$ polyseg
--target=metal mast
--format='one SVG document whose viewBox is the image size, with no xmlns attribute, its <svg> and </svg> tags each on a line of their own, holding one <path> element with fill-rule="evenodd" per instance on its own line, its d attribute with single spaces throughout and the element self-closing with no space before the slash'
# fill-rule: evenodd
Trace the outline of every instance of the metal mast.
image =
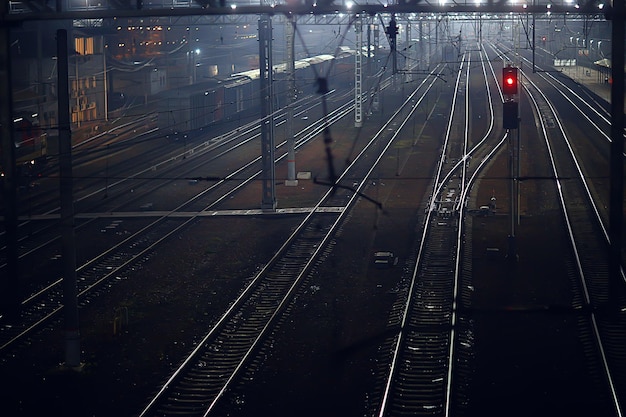
<svg viewBox="0 0 626 417">
<path fill-rule="evenodd" d="M 623 189 L 624 183 L 623 176 L 624 172 L 623 157 L 624 148 L 623 137 L 623 132 L 625 120 L 624 115 L 624 93 L 625 87 L 624 70 L 624 55 L 625 47 L 624 41 L 625 31 L 624 27 L 626 7 L 623 0 L 613 2 L 612 19 L 612 44 L 611 49 L 612 55 L 611 74 L 612 78 L 611 93 L 611 137 L 612 141 L 610 149 L 610 193 L 609 226 L 610 247 L 609 254 L 609 304 L 615 314 L 620 311 L 618 291 L 621 281 L 621 262 L 623 214 L 624 204 L 623 199 L 624 193 Z"/>
<path fill-rule="evenodd" d="M 295 100 L 296 93 L 295 80 L 295 59 L 294 42 L 296 19 L 296 15 L 288 15 L 285 20 L 286 51 L 287 77 L 288 85 L 287 100 L 286 136 L 288 151 L 287 163 L 288 167 L 287 178 L 284 185 L 291 186 L 295 186 L 299 183 L 296 178 L 295 153 L 295 141 L 293 123 L 293 104 Z"/>
<path fill-rule="evenodd" d="M 274 211 L 276 207 L 275 184 L 275 164 L 274 127 L 273 114 L 274 108 L 272 50 L 272 30 L 271 17 L 268 15 L 262 15 L 259 21 L 259 46 L 260 68 L 260 95 L 261 115 L 262 119 L 261 124 L 261 145 L 262 167 L 262 210 Z"/>
<path fill-rule="evenodd" d="M 72 157 L 72 148 L 69 107 L 70 109 L 68 73 L 68 51 L 67 30 L 59 29 L 56 33 L 57 38 L 58 84 L 59 146 L 59 158 L 61 233 L 63 269 L 63 297 L 65 325 L 65 366 L 72 368 L 80 368 L 80 342 L 79 321 L 77 297 L 76 254 L 74 223 Z"/>
<path fill-rule="evenodd" d="M 4 174 L 0 182 L 2 189 L 2 196 L 4 200 L 4 221 L 6 237 L 6 261 L 7 265 L 6 272 L 0 281 L 0 306 L 1 312 L 13 318 L 18 318 L 20 306 L 18 272 L 18 235 L 17 226 L 18 222 L 17 209 L 17 174 L 15 164 L 15 150 L 13 134 L 12 87 L 10 52 L 10 26 L 3 23 L 0 28 L 0 147 L 2 157 L 0 161 Z M 9 2 L 3 2 L 0 6 L 0 15 L 5 16 L 8 12 Z"/>
<path fill-rule="evenodd" d="M 411 57 L 411 26 L 410 21 L 408 18 L 405 27 L 405 32 L 406 38 L 404 50 L 405 51 L 404 58 L 405 82 L 408 83 L 412 81 L 412 72 L 411 63 L 409 60 Z"/>
<path fill-rule="evenodd" d="M 355 63 L 355 127 L 361 127 L 363 123 L 362 120 L 362 59 L 363 43 L 362 18 L 361 16 L 357 16 L 355 23 L 356 44 Z"/>
</svg>

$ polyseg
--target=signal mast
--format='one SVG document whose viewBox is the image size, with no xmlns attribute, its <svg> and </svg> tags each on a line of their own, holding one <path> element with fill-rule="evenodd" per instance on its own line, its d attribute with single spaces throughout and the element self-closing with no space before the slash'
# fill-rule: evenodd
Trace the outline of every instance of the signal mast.
<svg viewBox="0 0 626 417">
<path fill-rule="evenodd" d="M 508 257 L 510 261 L 514 263 L 517 259 L 516 240 L 516 226 L 519 221 L 519 146 L 520 142 L 519 117 L 519 106 L 518 102 L 519 94 L 519 68 L 512 66 L 510 63 L 503 67 L 502 74 L 502 91 L 504 99 L 503 104 L 503 128 L 509 130 L 509 162 L 511 178 L 511 228 L 508 240 L 509 244 Z M 517 130 L 517 135 L 512 134 L 511 130 Z"/>
</svg>

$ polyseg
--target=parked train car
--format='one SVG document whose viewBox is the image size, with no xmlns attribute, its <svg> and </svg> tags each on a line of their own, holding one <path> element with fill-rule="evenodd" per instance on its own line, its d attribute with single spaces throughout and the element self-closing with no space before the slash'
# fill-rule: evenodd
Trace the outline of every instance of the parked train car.
<svg viewBox="0 0 626 417">
<path fill-rule="evenodd" d="M 42 175 L 48 159 L 48 147 L 47 134 L 40 129 L 36 116 L 20 115 L 14 117 L 13 122 L 13 136 L 15 147 L 15 152 L 17 183 L 20 187 L 29 185 L 32 180 Z M 4 171 L 0 165 L 0 178 Z M 4 160 L 0 153 L 0 163 Z"/>
<path fill-rule="evenodd" d="M 205 81 L 205 82 L 169 90 L 164 91 L 158 94 L 158 116 L 159 128 L 166 129 L 166 134 L 174 134 L 180 132 L 187 132 L 207 125 L 214 121 L 223 100 L 218 80 Z"/>
<path fill-rule="evenodd" d="M 19 162 L 28 162 L 35 161 L 39 162 L 47 157 L 47 134 L 40 129 L 38 121 L 36 117 L 24 115 L 14 117 L 14 129 L 13 133 L 14 137 L 16 153 L 16 160 Z"/>
<path fill-rule="evenodd" d="M 234 74 L 223 80 L 214 79 L 204 82 L 158 93 L 159 110 L 158 125 L 166 135 L 176 134 L 182 132 L 194 132 L 214 123 L 242 118 L 259 110 L 260 71 L 257 69 Z M 345 47 L 337 57 L 330 55 L 320 55 L 295 61 L 297 91 L 304 94 L 314 93 L 318 91 L 318 77 L 327 77 L 331 82 L 330 88 L 346 87 L 347 71 L 345 67 L 337 64 L 344 62 L 353 63 L 355 54 Z M 287 83 L 281 82 L 286 80 L 286 64 L 274 65 L 274 90 L 275 107 L 280 108 L 286 104 L 286 95 Z M 354 79 L 353 71 L 349 76 Z M 334 79 L 341 75 L 341 79 Z"/>
</svg>

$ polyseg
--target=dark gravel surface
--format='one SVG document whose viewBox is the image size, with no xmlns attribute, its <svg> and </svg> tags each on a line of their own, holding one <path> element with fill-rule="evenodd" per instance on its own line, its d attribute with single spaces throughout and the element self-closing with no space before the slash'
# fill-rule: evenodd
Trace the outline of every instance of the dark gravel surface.
<svg viewBox="0 0 626 417">
<path fill-rule="evenodd" d="M 14 358 L 0 363 L 5 383 L 0 395 L 3 416 L 137 416 L 148 398 L 206 330 L 295 225 L 299 217 L 260 216 L 202 219 L 138 266 L 133 274 L 118 280 L 80 312 L 84 368 L 79 372 L 63 369 L 63 332 L 56 327 L 44 331 Z M 422 196 L 428 185 L 428 161 L 435 161 L 437 137 L 426 132 L 418 147 L 401 150 L 408 158 L 400 177 L 396 176 L 397 160 L 390 157 L 380 170 L 380 182 L 367 188 L 367 194 L 383 203 L 384 213 L 363 199 L 333 243 L 333 252 L 309 275 L 304 293 L 299 296 L 277 330 L 271 347 L 260 361 L 220 404 L 222 415 L 251 416 L 364 416 L 370 409 L 378 344 L 385 334 L 388 312 L 395 299 L 403 267 L 420 221 Z M 561 263 L 555 261 L 554 250 L 562 245 L 561 237 L 550 230 L 559 211 L 531 197 L 544 195 L 540 189 L 528 190 L 518 239 L 520 263 L 513 269 L 502 256 L 495 259 L 484 256 L 486 247 L 497 247 L 506 252 L 508 184 L 483 181 L 477 191 L 476 205 L 481 205 L 497 192 L 500 215 L 474 220 L 473 296 L 476 361 L 470 387 L 470 404 L 464 413 L 473 416 L 553 415 L 546 411 L 560 410 L 568 416 L 603 414 L 583 413 L 588 409 L 575 398 L 588 390 L 589 370 L 577 361 L 577 350 L 571 315 L 507 311 L 509 307 L 531 307 L 549 304 L 568 306 L 571 298 Z M 279 206 L 308 206 L 325 188 L 303 180 L 297 187 L 277 186 Z M 298 170 L 323 176 L 326 169 L 323 145 L 317 144 L 298 154 Z M 258 208 L 260 201 L 260 184 L 253 184 L 223 208 Z M 374 250 L 393 250 L 401 257 L 399 267 L 387 270 L 373 269 L 370 257 Z M 339 140 L 334 144 L 338 165 L 353 143 Z M 502 178 L 507 162 L 502 158 L 492 166 L 491 178 Z M 553 351 L 553 360 L 536 357 L 535 352 L 547 346 Z M 557 370 L 549 380 L 535 377 L 546 367 Z M 115 335 L 113 327 L 116 316 L 129 320 Z M 285 166 L 279 166 L 276 175 L 283 179 Z"/>
</svg>

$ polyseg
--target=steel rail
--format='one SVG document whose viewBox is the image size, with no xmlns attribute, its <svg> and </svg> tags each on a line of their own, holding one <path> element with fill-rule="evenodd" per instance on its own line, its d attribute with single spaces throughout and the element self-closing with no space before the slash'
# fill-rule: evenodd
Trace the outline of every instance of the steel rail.
<svg viewBox="0 0 626 417">
<path fill-rule="evenodd" d="M 616 413 L 620 417 L 624 415 L 621 407 L 604 342 L 602 332 L 598 323 L 598 316 L 592 307 L 597 303 L 601 303 L 589 290 L 589 285 L 595 284 L 591 280 L 593 275 L 598 275 L 597 269 L 606 270 L 606 267 L 597 266 L 598 260 L 584 260 L 593 245 L 590 241 L 591 237 L 588 230 L 593 225 L 599 227 L 603 243 L 608 247 L 609 241 L 603 221 L 584 174 L 568 135 L 565 130 L 555 107 L 541 88 L 529 77 L 525 77 L 526 83 L 522 83 L 522 87 L 526 92 L 532 103 L 536 114 L 541 114 L 545 111 L 539 102 L 545 103 L 552 115 L 570 158 L 570 162 L 578 180 L 578 185 L 573 185 L 571 181 L 564 181 L 563 178 L 571 177 L 572 174 L 562 175 L 557 167 L 558 161 L 553 148 L 557 145 L 551 144 L 550 138 L 544 117 L 539 117 L 542 135 L 547 149 L 559 201 L 576 264 L 579 282 L 582 288 L 585 303 L 583 307 L 589 309 L 589 319 L 594 341 L 598 349 L 603 371 L 606 377 L 613 407 Z M 569 190 L 570 194 L 569 199 L 584 199 L 590 212 L 582 219 L 574 220 L 579 214 L 570 213 L 570 205 L 564 194 Z M 582 238 L 586 243 L 586 251 L 580 251 L 578 243 Z M 496 52 L 501 54 L 505 53 L 492 46 Z M 553 83 L 549 83 L 554 89 L 559 90 Z M 582 192 L 575 191 L 576 187 L 582 188 Z M 586 234 L 584 238 L 576 235 Z"/>
<path fill-rule="evenodd" d="M 315 219 L 329 215 L 317 212 L 330 201 L 339 198 L 348 200 L 339 206 L 344 208 L 335 215 L 320 241 L 309 242 L 315 249 L 303 261 L 303 265 L 291 266 L 289 270 L 295 270 L 289 287 L 275 304 L 269 318 L 265 319 L 261 329 L 257 329 L 253 340 L 239 357 L 238 362 L 229 373 L 221 387 L 211 399 L 207 399 L 202 416 L 207 416 L 212 413 L 220 399 L 224 394 L 267 333 L 272 328 L 272 324 L 280 315 L 283 309 L 315 260 L 320 254 L 351 208 L 361 196 L 360 191 L 366 182 L 362 181 L 354 192 L 346 196 L 339 196 L 341 190 L 331 186 L 273 257 L 246 288 L 241 295 L 198 344 L 192 352 L 175 371 L 143 410 L 140 416 L 153 415 L 158 402 L 162 401 L 174 384 L 183 377 L 191 363 L 200 355 L 204 355 L 204 350 L 210 339 L 216 338 L 221 326 L 230 318 L 241 305 L 248 301 L 250 294 L 271 271 L 273 266 L 282 262 L 286 254 L 305 228 Z M 412 98 L 424 84 L 425 79 L 401 106 L 372 138 L 336 180 L 338 184 L 354 170 L 359 169 L 359 164 L 363 161 L 369 165 L 364 176 L 366 178 L 370 177 L 376 166 L 395 139 L 395 133 L 391 138 L 383 140 L 388 127 L 399 116 L 402 109 L 408 106 Z M 374 149 L 376 144 L 376 157 L 374 161 L 368 162 L 368 150 Z M 271 303 L 266 300 L 260 299 L 256 301 L 266 306 Z M 386 142 L 382 148 L 378 144 L 382 140 Z M 185 413 L 184 409 L 177 408 L 178 413 Z M 431 87 L 436 77 L 432 76 Z M 270 297 L 265 290 L 264 295 Z"/>
<path fill-rule="evenodd" d="M 415 297 L 413 296 L 418 278 L 420 265 L 425 256 L 427 241 L 433 221 L 433 205 L 437 196 L 442 194 L 447 183 L 458 170 L 462 169 L 462 188 L 455 212 L 459 214 L 459 219 L 463 218 L 467 196 L 478 175 L 506 141 L 508 134 L 504 134 L 501 139 L 487 150 L 487 155 L 473 168 L 473 172 L 468 180 L 467 166 L 470 156 L 483 151 L 487 139 L 493 134 L 494 120 L 493 99 L 489 99 L 489 122 L 483 137 L 476 142 L 471 149 L 468 148 L 469 136 L 469 116 L 466 111 L 465 122 L 465 132 L 463 144 L 463 154 L 446 175 L 439 175 L 435 184 L 426 219 L 424 220 L 425 228 L 421 235 L 416 264 L 414 268 L 402 317 L 400 327 L 400 333 L 396 338 L 388 377 L 378 415 L 382 417 L 387 409 L 393 377 L 398 365 L 402 340 L 407 330 L 409 305 Z M 450 324 L 451 322 L 447 358 L 447 376 L 445 383 L 444 403 L 441 410 L 445 415 L 451 415 L 451 398 L 456 339 L 457 312 L 459 271 L 461 267 L 460 253 L 463 228 L 461 224 L 457 230 L 456 241 L 455 263 L 454 267 Z M 492 96 L 484 63 L 485 59 L 481 56 L 482 74 L 485 81 L 487 96 Z M 439 408 L 433 404 L 423 404 L 424 413 L 430 414 Z M 494 72 L 491 66 L 491 81 L 498 85 Z M 466 108 L 469 108 L 469 91 L 466 91 Z M 468 70 L 466 78 L 469 83 L 469 62 L 464 59 Z M 442 154 L 439 164 L 440 168 L 445 155 Z M 405 392 L 405 397 L 410 393 Z"/>
<path fill-rule="evenodd" d="M 567 181 L 563 181 L 556 163 L 557 158 L 550 143 L 549 135 L 543 118 L 539 117 L 544 140 L 547 148 L 559 201 L 566 225 L 570 243 L 572 247 L 583 292 L 586 306 L 591 306 L 594 302 L 588 288 L 587 268 L 585 266 L 574 230 L 576 226 L 574 223 L 573 216 L 569 211 L 570 204 L 566 200 L 563 189 L 568 188 Z M 602 222 L 590 193 L 584 176 L 556 110 L 545 94 L 532 80 L 528 79 L 528 82 L 541 98 L 543 102 L 547 104 L 553 114 L 562 137 L 566 143 L 578 175 L 578 180 L 583 186 L 588 203 L 593 207 L 594 220 L 601 226 Z M 617 416 L 622 417 L 623 413 L 606 353 L 598 323 L 596 311 L 590 310 L 590 319 L 595 341 L 598 347 L 603 370 L 605 374 L 611 395 L 611 399 Z M 541 111 L 537 97 L 528 86 L 524 86 L 537 112 Z M 607 236 L 603 233 L 606 243 L 608 243 Z"/>
<path fill-rule="evenodd" d="M 152 233 L 172 221 L 179 222 L 172 215 L 182 210 L 219 185 L 215 185 L 195 195 L 126 238 L 77 268 L 79 274 L 89 274 L 80 279 L 78 295 L 79 299 L 86 297 L 95 289 L 114 277 L 146 254 L 151 252 L 158 244 L 196 219 L 201 212 L 209 209 L 224 199 L 224 195 L 182 222 L 159 232 L 162 236 L 152 244 L 144 245 L 137 242 L 144 242 L 148 233 Z M 57 279 L 30 295 L 21 301 L 23 321 L 0 328 L 0 352 L 4 351 L 26 336 L 54 318 L 62 309 L 59 287 L 63 279 Z M 320 124 L 296 143 L 298 148 L 315 138 L 324 127 Z M 348 104 L 336 114 L 334 112 L 328 123 L 334 123 L 350 113 L 351 104 Z M 226 196 L 231 195 L 262 172 L 256 171 L 236 187 L 227 191 Z M 258 157 L 235 172 L 241 172 L 261 159 Z M 94 271 L 101 271 L 99 276 L 93 277 Z M 279 156 L 278 160 L 286 157 L 286 153 Z M 5 319 L 0 315 L 0 320 Z"/>
<path fill-rule="evenodd" d="M 198 159 L 206 153 L 217 150 L 222 147 L 230 146 L 211 159 L 217 158 L 235 150 L 239 147 L 251 142 L 258 137 L 258 134 L 242 140 L 242 136 L 257 127 L 258 123 L 251 122 L 241 128 L 208 140 L 199 145 L 182 153 L 178 152 L 147 168 L 127 175 L 120 179 L 108 185 L 106 189 L 111 189 L 133 180 L 140 178 L 143 184 L 151 184 L 149 192 L 153 192 L 165 184 L 153 185 L 153 178 L 141 178 L 142 174 L 151 173 L 163 166 L 170 170 L 178 170 L 180 166 L 172 166 L 172 163 L 179 162 L 186 158 L 186 170 L 187 174 L 193 173 L 198 167 L 203 165 L 206 161 L 189 166 L 190 158 Z M 45 240 L 34 245 L 30 244 L 21 251 L 20 258 L 30 255 L 58 240 L 58 236 L 49 239 L 44 236 Z M 297 137 L 308 132 L 319 130 L 323 124 L 323 120 L 317 120 L 298 133 Z M 338 120 L 335 113 L 346 114 L 351 107 L 352 103 L 348 102 L 331 113 L 333 121 Z M 102 193 L 105 188 L 99 188 L 94 191 L 76 198 L 75 203 L 83 201 Z M 57 212 L 58 208 L 44 212 L 43 216 L 48 217 Z M 32 242 L 33 234 L 32 232 L 27 236 L 22 238 L 19 242 L 25 242 L 29 238 Z M 77 229 L 86 226 L 91 221 L 87 220 L 78 224 Z M 6 266 L 6 262 L 0 261 L 0 270 Z M 132 185 L 128 184 L 126 188 L 137 187 L 137 184 Z M 30 221 L 20 224 L 20 227 L 25 227 Z M 52 228 L 56 224 L 46 225 L 46 228 Z M 283 141 L 277 147 L 284 145 Z M 327 94 L 331 94 L 336 90 L 333 90 Z M 122 204 L 127 205 L 128 200 Z M 134 199 L 144 198 L 139 196 Z M 113 212 L 116 209 L 108 209 Z M 38 230 L 35 234 L 42 232 Z M 307 137 L 312 137 L 311 133 Z M 234 145 L 230 144 L 237 141 Z"/>
<path fill-rule="evenodd" d="M 414 300 L 413 294 L 417 292 L 418 271 L 423 261 L 423 257 L 426 252 L 427 238 L 431 232 L 430 228 L 433 210 L 435 202 L 443 183 L 441 179 L 444 164 L 447 156 L 446 151 L 448 145 L 453 122 L 460 81 L 462 72 L 459 70 L 457 75 L 447 127 L 442 146 L 442 150 L 437 165 L 430 205 L 424 221 L 425 225 L 421 235 L 417 257 L 403 310 L 400 321 L 400 328 L 398 334 L 394 337 L 395 343 L 393 344 L 391 357 L 389 368 L 381 397 L 381 400 L 377 416 L 382 417 L 387 413 L 388 408 L 392 405 L 391 401 L 393 385 L 396 378 L 400 371 L 400 359 L 405 339 L 409 338 L 408 331 L 411 310 Z M 429 405 L 424 405 L 424 407 L 432 407 Z M 465 62 L 465 55 L 462 60 Z"/>
<path fill-rule="evenodd" d="M 612 140 L 592 119 L 563 92 L 563 87 L 578 99 L 591 111 L 603 119 L 606 123 L 610 125 L 610 121 L 604 117 L 592 106 L 591 106 L 575 92 L 558 80 L 548 72 L 541 72 L 537 74 L 550 85 L 554 87 L 554 90 L 562 96 L 588 121 L 609 144 Z M 583 172 L 581 164 L 574 155 L 574 150 L 566 136 L 565 136 L 570 153 L 576 166 L 578 172 L 580 172 L 583 179 L 583 185 L 596 218 L 608 245 L 610 242 L 608 228 L 600 213 L 600 209 L 591 191 L 588 181 L 584 179 Z M 561 130 L 565 131 L 558 117 L 558 111 L 553 108 L 552 102 L 545 96 L 545 101 L 551 108 Z M 626 272 L 623 266 L 620 269 L 622 280 L 626 283 Z M 527 77 L 525 77 L 533 87 L 540 91 L 539 87 Z M 548 79 L 548 76 L 556 81 L 562 88 L 560 88 Z M 504 54 L 504 51 L 499 50 L 499 53 Z"/>
</svg>

